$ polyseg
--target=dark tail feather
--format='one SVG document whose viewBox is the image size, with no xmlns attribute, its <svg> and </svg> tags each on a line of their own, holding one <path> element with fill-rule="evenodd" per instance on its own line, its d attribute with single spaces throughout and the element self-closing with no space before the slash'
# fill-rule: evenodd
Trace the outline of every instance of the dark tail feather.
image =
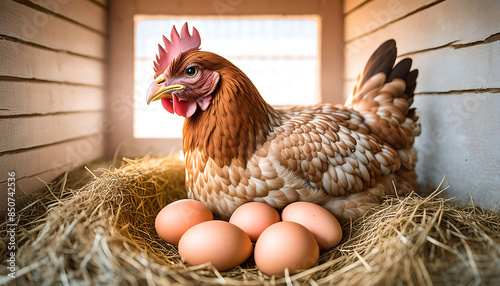
<svg viewBox="0 0 500 286">
<path fill-rule="evenodd" d="M 374 75 L 378 73 L 382 72 L 388 76 L 391 72 L 395 62 L 397 54 L 396 43 L 393 39 L 391 39 L 382 44 L 372 55 L 368 61 L 363 72 L 361 76 L 361 81 L 358 80 L 358 84 L 354 93 L 358 92 L 366 82 L 369 79 Z"/>
<path fill-rule="evenodd" d="M 395 67 L 394 65 L 397 55 L 396 42 L 392 39 L 385 42 L 375 51 L 367 62 L 363 72 L 358 79 L 354 92 L 354 95 L 359 92 L 366 82 L 377 73 L 384 73 L 386 76 L 386 83 L 398 78 L 405 80 L 406 84 L 405 95 L 410 105 L 413 103 L 414 92 L 416 85 L 416 80 L 418 76 L 418 70 L 410 71 L 412 64 L 412 59 L 408 58 L 402 59 Z"/>
<path fill-rule="evenodd" d="M 372 55 L 368 61 L 363 72 L 358 78 L 354 93 L 345 104 L 365 115 L 365 122 L 376 135 L 396 148 L 403 148 L 409 144 L 412 144 L 414 135 L 408 135 L 406 130 L 409 123 L 405 123 L 405 118 L 409 118 L 416 122 L 418 118 L 415 110 L 410 108 L 414 100 L 414 94 L 418 72 L 417 70 L 411 70 L 412 62 L 411 58 L 405 58 L 395 65 L 397 54 L 396 42 L 392 39 L 382 44 Z M 401 99 L 406 100 L 408 104 L 401 104 Z M 404 87 L 401 85 L 404 80 Z"/>
<path fill-rule="evenodd" d="M 397 78 L 402 79 L 406 82 L 406 87 L 404 95 L 408 101 L 410 106 L 411 106 L 413 102 L 414 92 L 416 85 L 416 81 L 418 74 L 418 70 L 414 70 L 410 72 L 412 64 L 412 59 L 408 58 L 405 58 L 398 63 L 394 68 L 388 77 L 386 82 L 390 82 Z"/>
</svg>

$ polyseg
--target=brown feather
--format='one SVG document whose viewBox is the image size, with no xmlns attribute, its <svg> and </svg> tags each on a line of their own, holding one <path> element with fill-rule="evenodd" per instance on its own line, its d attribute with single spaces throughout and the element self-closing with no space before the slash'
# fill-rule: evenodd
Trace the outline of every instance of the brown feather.
<svg viewBox="0 0 500 286">
<path fill-rule="evenodd" d="M 183 130 L 184 152 L 191 151 L 197 149 L 202 151 L 211 158 L 221 167 L 230 165 L 235 158 L 243 167 L 250 157 L 265 141 L 272 128 L 269 114 L 273 112 L 273 108 L 264 101 L 253 84 L 243 72 L 227 60 L 213 53 L 198 51 L 190 53 L 177 63 L 179 69 L 183 62 L 198 63 L 207 68 L 218 72 L 221 78 L 218 88 L 214 91 L 215 95 L 210 106 L 206 111 L 197 113 L 190 118 L 186 119 Z"/>
</svg>

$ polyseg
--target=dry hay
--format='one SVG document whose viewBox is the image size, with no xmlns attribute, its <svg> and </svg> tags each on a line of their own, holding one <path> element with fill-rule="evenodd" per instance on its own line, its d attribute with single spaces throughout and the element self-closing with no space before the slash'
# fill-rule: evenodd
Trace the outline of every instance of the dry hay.
<svg viewBox="0 0 500 286">
<path fill-rule="evenodd" d="M 319 265 L 294 275 L 282 277 L 268 277 L 257 270 L 252 259 L 231 271 L 219 272 L 209 265 L 187 266 L 180 261 L 176 248 L 158 239 L 154 229 L 154 220 L 158 211 L 169 202 L 185 197 L 184 184 L 184 166 L 181 160 L 172 157 L 128 161 L 123 167 L 99 171 L 103 173 L 78 190 L 68 189 L 69 180 L 65 175 L 50 186 L 43 197 L 31 198 L 32 203 L 18 212 L 20 218 L 17 231 L 17 270 L 15 281 L 3 276 L 0 281 L 28 285 L 112 285 L 219 284 L 242 285 L 277 284 L 393 285 L 500 285 L 500 216 L 497 212 L 476 208 L 457 207 L 435 194 L 425 199 L 413 194 L 404 198 L 391 197 L 365 217 L 343 227 L 345 234 L 341 246 L 321 254 Z M 3 241 L 0 245 L 1 257 L 7 257 L 5 223 L 1 227 Z M 3 266 L 1 272 L 5 275 L 7 270 Z"/>
</svg>

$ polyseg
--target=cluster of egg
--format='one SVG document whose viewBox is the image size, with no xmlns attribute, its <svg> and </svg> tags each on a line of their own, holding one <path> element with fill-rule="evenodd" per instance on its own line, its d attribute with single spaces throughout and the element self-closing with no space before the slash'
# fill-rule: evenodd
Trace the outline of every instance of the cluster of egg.
<svg viewBox="0 0 500 286">
<path fill-rule="evenodd" d="M 179 255 L 187 264 L 196 265 L 211 262 L 214 267 L 220 271 L 228 270 L 246 261 L 253 252 L 256 265 L 264 273 L 270 275 L 282 275 L 287 268 L 290 274 L 300 270 L 309 268 L 317 264 L 320 249 L 327 249 L 335 246 L 340 242 L 342 235 L 340 224 L 330 212 L 318 205 L 308 202 L 295 202 L 285 207 L 282 212 L 281 217 L 275 209 L 264 203 L 256 202 L 249 202 L 239 207 L 232 215 L 229 222 L 214 219 L 209 207 L 198 201 L 186 199 L 174 202 L 168 205 L 158 213 L 155 223 L 156 231 L 161 238 L 170 243 L 178 246 Z"/>
</svg>

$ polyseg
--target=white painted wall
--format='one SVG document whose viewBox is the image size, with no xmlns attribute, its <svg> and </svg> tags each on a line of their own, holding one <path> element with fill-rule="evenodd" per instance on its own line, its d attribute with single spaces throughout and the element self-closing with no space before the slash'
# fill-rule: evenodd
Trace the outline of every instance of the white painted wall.
<svg viewBox="0 0 500 286">
<path fill-rule="evenodd" d="M 422 127 L 422 134 L 416 141 L 416 146 L 419 151 L 419 162 L 417 169 L 421 189 L 427 191 L 436 187 L 446 174 L 445 186 L 451 186 L 446 192 L 446 196 L 453 197 L 470 203 L 469 192 L 475 203 L 492 209 L 498 202 L 500 198 L 500 143 L 500 94 L 483 93 L 479 94 L 466 94 L 448 95 L 424 95 L 416 97 L 415 104 L 419 110 Z"/>
</svg>

